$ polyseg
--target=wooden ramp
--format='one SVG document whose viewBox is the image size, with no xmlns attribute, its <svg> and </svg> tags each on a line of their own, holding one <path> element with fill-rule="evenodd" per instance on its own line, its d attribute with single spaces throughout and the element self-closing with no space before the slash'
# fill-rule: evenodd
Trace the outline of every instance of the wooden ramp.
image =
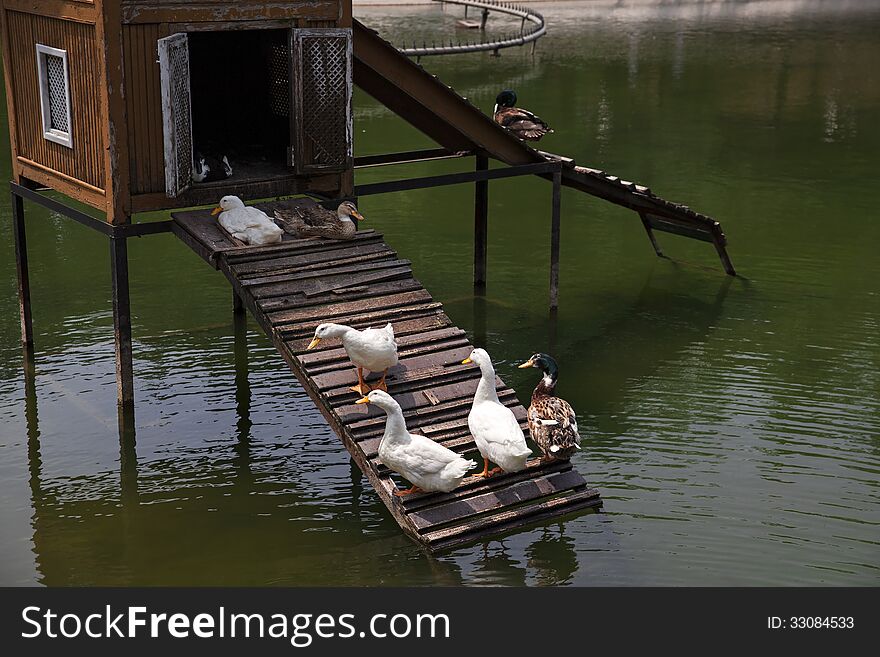
<svg viewBox="0 0 880 657">
<path fill-rule="evenodd" d="M 684 205 L 668 201 L 654 194 L 649 188 L 597 169 L 577 165 L 573 159 L 534 149 L 497 124 L 493 119 L 360 22 L 353 20 L 354 80 L 357 85 L 384 105 L 449 151 L 482 153 L 509 165 L 521 165 L 560 160 L 563 164 L 561 184 L 630 209 L 637 213 L 657 255 L 663 256 L 654 231 L 661 231 L 713 244 L 725 270 L 730 276 L 736 273 L 727 251 L 727 239 L 719 222 Z"/>
<path fill-rule="evenodd" d="M 442 308 L 413 276 L 409 260 L 400 259 L 376 231 L 366 230 L 347 242 L 318 239 L 287 239 L 280 244 L 258 247 L 236 247 L 206 209 L 172 213 L 174 233 L 210 264 L 223 272 L 354 458 L 405 533 L 433 549 L 447 548 L 526 524 L 601 505 L 598 490 L 588 488 L 583 478 L 566 462 L 543 465 L 535 458 L 523 472 L 483 480 L 471 476 L 453 493 L 393 497 L 396 484 L 389 471 L 377 461 L 377 448 L 386 423 L 383 410 L 367 405 L 355 405 L 358 395 L 348 389 L 357 381 L 355 371 L 337 340 L 325 340 L 317 349 L 306 351 L 317 323 L 332 321 L 362 328 L 393 322 L 399 347 L 400 364 L 388 372 L 388 389 L 403 409 L 410 431 L 421 433 L 456 451 L 479 457 L 467 426 L 467 417 L 479 378 L 479 368 L 461 363 L 473 350 L 463 330 L 452 325 Z M 526 427 L 526 412 L 513 390 L 497 380 L 499 397 Z M 269 214 L 279 205 L 310 204 L 314 201 L 298 199 L 256 205 Z"/>
</svg>

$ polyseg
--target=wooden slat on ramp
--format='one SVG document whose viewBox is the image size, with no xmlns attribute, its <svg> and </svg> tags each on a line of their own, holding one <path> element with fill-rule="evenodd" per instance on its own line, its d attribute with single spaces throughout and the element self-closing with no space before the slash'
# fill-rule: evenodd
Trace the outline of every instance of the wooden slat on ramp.
<svg viewBox="0 0 880 657">
<path fill-rule="evenodd" d="M 405 532 L 432 549 L 451 548 L 495 533 L 602 504 L 599 496 L 567 462 L 541 463 L 534 458 L 523 472 L 484 479 L 469 477 L 452 493 L 393 497 L 399 479 L 377 460 L 377 450 L 385 425 L 385 412 L 369 405 L 355 405 L 358 395 L 348 388 L 357 381 L 354 369 L 337 340 L 324 341 L 315 350 L 305 351 L 318 322 L 332 321 L 362 328 L 393 322 L 399 348 L 399 365 L 388 372 L 388 390 L 402 407 L 409 429 L 479 461 L 479 456 L 467 426 L 467 416 L 480 375 L 478 367 L 460 365 L 473 348 L 464 331 L 453 325 L 441 307 L 413 276 L 410 262 L 399 257 L 373 230 L 360 231 L 353 240 L 343 242 L 319 239 L 297 240 L 286 236 L 281 244 L 244 248 L 233 243 L 206 209 L 172 213 L 175 234 L 214 267 L 223 272 L 304 387 Z M 514 413 L 525 429 L 527 413 L 513 390 L 497 379 L 499 397 Z M 309 200 L 298 199 L 257 205 L 270 215 L 278 205 L 312 204 Z"/>
</svg>

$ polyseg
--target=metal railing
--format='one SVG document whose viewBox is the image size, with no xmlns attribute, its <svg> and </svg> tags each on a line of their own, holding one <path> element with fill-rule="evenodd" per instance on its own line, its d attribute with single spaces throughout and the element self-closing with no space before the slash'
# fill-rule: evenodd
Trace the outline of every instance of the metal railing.
<svg viewBox="0 0 880 657">
<path fill-rule="evenodd" d="M 534 49 L 534 43 L 547 32 L 544 18 L 539 12 L 527 7 L 497 0 L 433 0 L 442 4 L 458 4 L 483 10 L 483 26 L 488 12 L 498 12 L 521 18 L 520 33 L 506 34 L 494 39 L 479 42 L 473 41 L 453 43 L 450 39 L 448 44 L 433 42 L 429 46 L 426 41 L 419 47 L 414 41 L 411 47 L 399 47 L 400 52 L 408 56 L 416 56 L 468 53 L 483 51 L 493 51 L 497 54 L 499 49 L 524 45 L 531 42 Z"/>
</svg>

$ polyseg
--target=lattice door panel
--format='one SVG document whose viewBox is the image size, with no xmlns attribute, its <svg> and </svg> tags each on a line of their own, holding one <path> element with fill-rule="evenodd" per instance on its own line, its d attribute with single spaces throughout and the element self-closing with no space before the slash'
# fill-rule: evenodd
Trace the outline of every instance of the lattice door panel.
<svg viewBox="0 0 880 657">
<path fill-rule="evenodd" d="M 352 163 L 352 52 L 351 29 L 292 29 L 290 42 L 292 80 L 291 91 L 291 120 L 292 150 L 289 162 L 299 174 L 340 171 L 350 168 Z"/>
<path fill-rule="evenodd" d="M 189 55 L 187 34 L 180 33 L 158 40 L 158 46 L 162 99 L 166 195 L 172 198 L 177 197 L 191 185 L 193 152 Z"/>
<path fill-rule="evenodd" d="M 271 45 L 269 60 L 270 82 L 270 95 L 271 111 L 277 116 L 289 117 L 290 113 L 291 93 L 291 60 L 289 43 Z"/>
</svg>

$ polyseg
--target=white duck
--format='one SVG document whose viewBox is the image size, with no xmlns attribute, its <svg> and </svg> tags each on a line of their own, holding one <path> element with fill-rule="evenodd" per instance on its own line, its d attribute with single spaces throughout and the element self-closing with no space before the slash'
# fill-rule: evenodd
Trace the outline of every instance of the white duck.
<svg viewBox="0 0 880 657">
<path fill-rule="evenodd" d="M 524 434 L 512 411 L 500 402 L 495 388 L 495 371 L 487 351 L 477 348 L 461 364 L 475 363 L 480 367 L 482 376 L 475 393 L 473 405 L 468 417 L 468 425 L 477 446 L 484 460 L 484 471 L 477 476 L 487 477 L 499 472 L 517 472 L 524 469 L 531 450 L 527 447 Z M 489 472 L 488 467 L 490 461 L 500 466 Z"/>
<path fill-rule="evenodd" d="M 311 349 L 318 345 L 323 339 L 339 337 L 350 359 L 357 369 L 358 384 L 350 389 L 365 396 L 371 389 L 364 381 L 363 373 L 364 369 L 373 372 L 383 371 L 382 378 L 375 388 L 387 392 L 386 378 L 388 369 L 398 363 L 397 347 L 391 322 L 381 329 L 368 328 L 362 331 L 341 324 L 323 323 L 316 328 L 313 339 L 306 349 Z"/>
<path fill-rule="evenodd" d="M 256 208 L 246 206 L 239 197 L 229 195 L 222 198 L 218 207 L 213 210 L 211 214 L 215 215 L 219 214 L 219 223 L 231 236 L 249 245 L 260 245 L 281 242 L 284 232 L 268 215 Z"/>
<path fill-rule="evenodd" d="M 387 415 L 386 427 L 378 449 L 379 458 L 383 464 L 408 480 L 411 484 L 411 489 L 394 491 L 395 497 L 420 492 L 450 492 L 459 485 L 467 472 L 478 466 L 475 461 L 465 459 L 460 455 L 424 436 L 408 432 L 400 405 L 388 393 L 381 390 L 374 390 L 355 403 L 359 404 L 371 403 L 383 409 Z"/>
</svg>

